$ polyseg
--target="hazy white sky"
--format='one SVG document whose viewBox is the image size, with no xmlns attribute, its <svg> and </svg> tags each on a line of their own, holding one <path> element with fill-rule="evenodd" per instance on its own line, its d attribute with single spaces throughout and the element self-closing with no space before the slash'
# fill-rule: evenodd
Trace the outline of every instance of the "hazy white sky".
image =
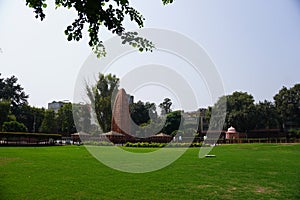
<svg viewBox="0 0 300 200">
<path fill-rule="evenodd" d="M 228 95 L 234 91 L 246 91 L 253 95 L 256 101 L 271 100 L 282 86 L 290 87 L 300 82 L 300 3 L 296 0 L 204 0 L 178 0 L 167 6 L 163 6 L 160 0 L 147 1 L 143 0 L 133 0 L 133 4 L 146 18 L 145 27 L 170 29 L 186 35 L 204 48 L 214 62 L 224 82 L 225 91 Z M 65 28 L 72 22 L 75 16 L 70 10 L 61 9 L 55 10 L 53 5 L 49 5 L 46 11 L 46 19 L 42 22 L 34 18 L 34 14 L 31 9 L 25 6 L 25 0 L 10 0 L 8 1 L 0 1 L 0 47 L 2 51 L 0 55 L 0 72 L 4 78 L 16 74 L 21 85 L 25 88 L 25 92 L 30 95 L 29 102 L 33 106 L 46 107 L 48 102 L 55 100 L 72 100 L 75 81 L 80 68 L 91 52 L 86 38 L 79 42 L 67 42 L 64 32 Z M 107 39 L 111 36 L 104 31 L 102 39 Z M 128 23 L 128 29 L 133 29 L 137 26 Z M 139 98 L 147 100 L 147 96 Z"/>
</svg>

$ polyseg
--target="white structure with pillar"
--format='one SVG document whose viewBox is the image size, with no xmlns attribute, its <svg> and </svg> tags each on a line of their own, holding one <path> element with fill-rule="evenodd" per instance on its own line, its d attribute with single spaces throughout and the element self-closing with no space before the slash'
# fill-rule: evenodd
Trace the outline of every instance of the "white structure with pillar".
<svg viewBox="0 0 300 200">
<path fill-rule="evenodd" d="M 226 139 L 235 139 L 239 138 L 239 133 L 235 131 L 237 130 L 235 128 L 231 126 L 230 129 L 229 127 L 226 133 Z"/>
</svg>

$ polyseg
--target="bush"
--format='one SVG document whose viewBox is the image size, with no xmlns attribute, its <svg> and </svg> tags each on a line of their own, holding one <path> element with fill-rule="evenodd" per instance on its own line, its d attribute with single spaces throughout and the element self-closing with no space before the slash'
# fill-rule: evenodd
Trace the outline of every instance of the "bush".
<svg viewBox="0 0 300 200">
<path fill-rule="evenodd" d="M 100 141 L 85 141 L 84 144 L 85 145 L 100 146 L 113 146 L 114 144 L 110 142 L 102 141 L 98 142 Z"/>
<path fill-rule="evenodd" d="M 290 129 L 288 132 L 289 137 L 294 138 L 299 138 L 300 136 L 300 129 Z"/>
<path fill-rule="evenodd" d="M 134 143 L 128 142 L 123 146 L 128 147 L 135 147 L 152 148 L 161 148 L 166 146 L 169 145 L 168 147 L 201 147 L 202 145 L 202 143 L 184 143 L 153 143 L 144 142 L 140 142 Z"/>
<path fill-rule="evenodd" d="M 140 142 L 134 143 L 128 142 L 123 146 L 128 147 L 135 147 L 150 148 L 160 148 L 166 146 L 166 143 L 152 143 L 144 142 Z"/>
<path fill-rule="evenodd" d="M 26 126 L 22 123 L 20 123 L 16 121 L 11 121 L 9 122 L 4 122 L 2 126 L 2 131 L 7 132 L 28 132 L 28 130 Z"/>
</svg>

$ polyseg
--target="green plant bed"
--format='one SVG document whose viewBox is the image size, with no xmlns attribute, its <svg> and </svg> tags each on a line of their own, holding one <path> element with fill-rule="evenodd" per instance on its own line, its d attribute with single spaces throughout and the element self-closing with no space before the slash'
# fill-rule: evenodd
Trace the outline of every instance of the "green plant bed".
<svg viewBox="0 0 300 200">
<path fill-rule="evenodd" d="M 212 159 L 204 158 L 198 159 L 199 148 L 189 148 L 184 155 L 167 167 L 158 171 L 142 174 L 133 174 L 117 171 L 105 166 L 88 153 L 84 146 L 34 147 L 0 147 L 0 199 L 28 199 L 32 200 L 39 199 L 300 199 L 299 189 L 300 185 L 300 144 L 234 144 L 216 146 L 209 154 L 217 156 Z M 145 153 L 157 148 L 127 148 L 140 153 Z"/>
<path fill-rule="evenodd" d="M 134 143 L 128 142 L 123 145 L 126 147 L 133 147 L 150 148 L 154 148 L 171 147 L 201 147 L 202 145 L 202 143 L 156 143 L 140 142 Z M 208 146 L 210 145 L 206 145 L 204 146 Z"/>
</svg>

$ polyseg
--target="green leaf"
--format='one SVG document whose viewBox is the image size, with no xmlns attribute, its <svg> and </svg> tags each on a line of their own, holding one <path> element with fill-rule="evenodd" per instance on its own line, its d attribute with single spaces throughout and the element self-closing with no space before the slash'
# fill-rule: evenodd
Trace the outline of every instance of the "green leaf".
<svg viewBox="0 0 300 200">
<path fill-rule="evenodd" d="M 67 38 L 68 41 L 71 41 L 72 40 L 72 36 L 74 35 L 70 34 L 69 34 Z"/>
<path fill-rule="evenodd" d="M 173 3 L 173 0 L 162 0 L 163 4 L 165 5 L 171 3 Z"/>
</svg>

